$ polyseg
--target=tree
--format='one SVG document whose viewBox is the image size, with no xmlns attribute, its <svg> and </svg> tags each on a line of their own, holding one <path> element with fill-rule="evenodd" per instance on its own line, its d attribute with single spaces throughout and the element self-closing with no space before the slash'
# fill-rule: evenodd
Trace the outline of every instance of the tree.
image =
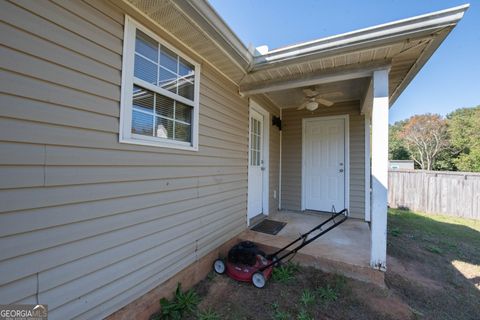
<svg viewBox="0 0 480 320">
<path fill-rule="evenodd" d="M 472 108 L 460 108 L 447 115 L 448 126 L 448 130 L 452 147 L 455 152 L 453 162 L 458 169 L 462 171 L 471 171 L 480 172 L 480 106 Z"/>
<path fill-rule="evenodd" d="M 407 122 L 407 120 L 396 121 L 393 125 L 389 125 L 389 160 L 411 160 L 411 155 L 406 146 L 404 139 L 400 135 L 400 134 Z"/>
<path fill-rule="evenodd" d="M 421 169 L 428 170 L 434 169 L 436 160 L 441 153 L 449 147 L 449 142 L 448 138 L 447 125 L 446 121 L 439 115 L 435 114 L 413 115 L 407 122 L 401 131 L 400 136 L 405 142 L 407 149 L 410 153 L 413 160 L 419 165 Z"/>
</svg>

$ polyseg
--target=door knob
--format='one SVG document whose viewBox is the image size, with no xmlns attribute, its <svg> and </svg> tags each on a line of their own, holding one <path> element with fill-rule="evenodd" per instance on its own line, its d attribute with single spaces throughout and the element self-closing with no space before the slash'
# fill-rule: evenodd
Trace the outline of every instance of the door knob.
<svg viewBox="0 0 480 320">
<path fill-rule="evenodd" d="M 341 173 L 345 171 L 342 169 L 340 169 L 339 172 L 341 172 Z"/>
</svg>

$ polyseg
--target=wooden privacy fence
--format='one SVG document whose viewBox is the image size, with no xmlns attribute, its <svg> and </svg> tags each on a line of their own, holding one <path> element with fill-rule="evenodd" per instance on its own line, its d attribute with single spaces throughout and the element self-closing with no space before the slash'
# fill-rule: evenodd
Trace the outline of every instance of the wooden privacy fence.
<svg viewBox="0 0 480 320">
<path fill-rule="evenodd" d="M 467 172 L 440 172 L 436 171 L 412 170 L 405 171 L 399 170 L 389 171 L 389 182 L 388 201 L 390 207 L 395 208 L 405 207 L 411 210 L 429 213 L 448 215 L 480 220 L 480 174 Z"/>
</svg>

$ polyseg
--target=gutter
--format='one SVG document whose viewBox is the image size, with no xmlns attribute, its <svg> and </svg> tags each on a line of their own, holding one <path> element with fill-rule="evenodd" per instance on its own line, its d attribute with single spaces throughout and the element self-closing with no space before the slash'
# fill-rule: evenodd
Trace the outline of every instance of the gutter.
<svg viewBox="0 0 480 320">
<path fill-rule="evenodd" d="M 320 54 L 339 54 L 354 50 L 358 50 L 366 46 L 379 45 L 384 45 L 392 42 L 417 36 L 427 35 L 446 27 L 453 27 L 463 16 L 465 11 L 469 8 L 469 4 L 465 4 L 457 7 L 418 16 L 342 34 L 315 40 L 273 50 L 261 56 L 254 57 L 253 64 L 253 71 L 267 68 L 279 63 L 295 59 L 295 62 L 303 57 L 309 57 Z"/>
</svg>

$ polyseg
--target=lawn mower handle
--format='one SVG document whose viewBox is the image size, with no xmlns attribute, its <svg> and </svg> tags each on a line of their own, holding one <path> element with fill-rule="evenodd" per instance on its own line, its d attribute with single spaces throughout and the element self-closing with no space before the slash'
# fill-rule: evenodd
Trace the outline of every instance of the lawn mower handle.
<svg viewBox="0 0 480 320">
<path fill-rule="evenodd" d="M 331 217 L 309 231 L 303 234 L 298 238 L 290 243 L 286 246 L 280 249 L 274 253 L 267 256 L 268 259 L 273 261 L 272 262 L 258 270 L 261 272 L 291 255 L 294 254 L 307 245 L 314 241 L 318 238 L 341 224 L 348 219 L 348 210 L 346 208 L 337 213 L 333 213 Z M 307 239 L 310 234 L 315 231 L 321 229 L 325 225 L 333 220 L 334 223 L 326 229 L 321 231 L 321 232 L 310 239 Z M 294 248 L 290 251 L 279 257 L 277 256 L 299 241 L 302 241 L 301 244 Z M 342 215 L 341 220 L 337 221 L 334 219 Z"/>
</svg>

